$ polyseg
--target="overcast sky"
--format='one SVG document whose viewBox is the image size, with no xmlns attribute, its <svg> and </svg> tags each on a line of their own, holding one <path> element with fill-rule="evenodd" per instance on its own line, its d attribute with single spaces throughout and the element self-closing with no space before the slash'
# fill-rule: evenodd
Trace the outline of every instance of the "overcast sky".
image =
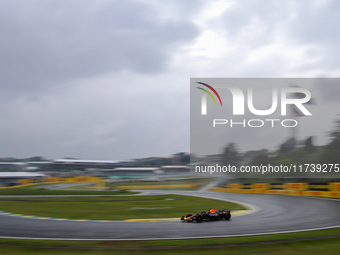
<svg viewBox="0 0 340 255">
<path fill-rule="evenodd" d="M 340 63 L 339 31 L 340 23 L 340 2 L 324 0 L 260 1 L 253 0 L 223 1 L 166 1 L 148 0 L 140 1 L 30 0 L 2 0 L 0 6 L 0 157 L 20 157 L 41 156 L 51 159 L 70 157 L 85 159 L 127 159 L 154 156 L 166 156 L 181 151 L 189 152 L 190 145 L 189 88 L 191 77 L 340 77 Z M 315 87 L 321 101 L 331 102 L 327 114 L 327 121 L 336 118 L 335 110 L 340 92 L 340 86 L 331 88 Z M 327 143 L 327 132 L 331 128 L 331 124 L 317 130 L 318 144 Z M 274 149 L 278 142 L 272 141 L 258 146 Z M 248 150 L 247 144 L 240 141 L 240 150 Z"/>
</svg>

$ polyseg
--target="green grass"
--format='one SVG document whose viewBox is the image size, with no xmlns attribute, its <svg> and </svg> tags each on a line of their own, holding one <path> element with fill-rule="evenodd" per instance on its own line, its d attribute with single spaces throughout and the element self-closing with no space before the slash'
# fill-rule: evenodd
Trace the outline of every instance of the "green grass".
<svg viewBox="0 0 340 255">
<path fill-rule="evenodd" d="M 30 215 L 59 218 L 78 219 L 113 220 L 135 219 L 164 218 L 180 217 L 189 213 L 197 213 L 212 208 L 238 210 L 245 210 L 243 206 L 234 203 L 211 199 L 188 196 L 170 195 L 160 195 L 158 196 L 100 197 L 55 198 L 30 198 L 29 201 L 19 201 L 23 199 L 13 199 L 17 201 L 4 201 L 4 199 L 0 199 L 0 210 L 8 212 Z"/>
<path fill-rule="evenodd" d="M 36 185 L 22 187 L 6 189 L 0 189 L 0 196 L 5 195 L 122 195 L 126 194 L 129 195 L 133 194 L 137 194 L 137 192 L 130 192 L 110 191 L 84 190 L 55 190 L 41 189 L 37 188 L 37 186 L 41 186 L 43 184 L 38 184 Z"/>
<path fill-rule="evenodd" d="M 281 240 L 308 237 L 313 237 L 335 235 L 340 235 L 340 228 L 336 229 L 293 233 L 286 234 L 270 235 L 230 238 L 198 239 L 180 240 L 144 241 L 57 241 L 25 240 L 0 239 L 0 254 L 94 254 L 161 254 L 229 254 L 233 255 L 246 254 L 262 255 L 273 254 L 285 255 L 292 254 L 310 254 L 314 255 L 325 254 L 339 254 L 340 246 L 340 238 L 299 241 L 291 241 L 286 243 L 266 244 L 260 243 L 253 245 L 243 245 L 232 247 L 226 247 L 216 248 L 212 247 L 206 248 L 188 248 L 187 245 L 206 245 L 247 243 L 252 242 L 264 242 L 276 240 Z M 1 246 L 1 244 L 14 245 L 39 245 L 64 246 L 57 249 L 38 247 L 21 247 Z M 154 247 L 154 250 L 124 250 L 118 247 L 150 247 Z M 100 247 L 104 250 L 77 249 L 76 246 Z M 157 250 L 157 246 L 176 246 L 169 250 Z M 115 247 L 119 250 L 107 250 L 112 247 Z"/>
<path fill-rule="evenodd" d="M 153 189 L 152 185 L 156 187 L 154 188 L 160 190 L 196 190 L 208 184 L 213 180 L 211 179 L 196 179 L 194 180 L 175 180 L 167 181 L 147 182 L 126 182 L 114 183 L 106 184 L 107 187 L 119 188 L 121 186 L 142 186 L 137 188 L 139 189 Z M 180 187 L 172 187 L 169 185 L 198 185 L 198 187 L 190 187 L 186 188 Z M 156 186 L 161 185 L 170 186 L 168 187 L 157 187 Z"/>
<path fill-rule="evenodd" d="M 204 255 L 208 254 L 223 255 L 227 254 L 230 255 L 251 254 L 262 255 L 272 254 L 281 255 L 299 255 L 303 254 L 310 255 L 318 255 L 322 254 L 333 255 L 339 255 L 340 245 L 339 239 L 330 239 L 332 240 L 324 239 L 326 240 L 306 241 L 296 242 L 281 244 L 277 244 L 253 246 L 218 248 L 180 249 L 161 250 L 92 250 L 70 249 L 53 249 L 29 247 L 0 247 L 0 252 L 7 255 L 24 254 L 62 254 L 66 255 L 71 254 L 94 254 L 98 255 L 115 254 L 138 254 L 143 255 L 162 254 L 166 255 L 169 254 L 200 254 Z"/>
</svg>

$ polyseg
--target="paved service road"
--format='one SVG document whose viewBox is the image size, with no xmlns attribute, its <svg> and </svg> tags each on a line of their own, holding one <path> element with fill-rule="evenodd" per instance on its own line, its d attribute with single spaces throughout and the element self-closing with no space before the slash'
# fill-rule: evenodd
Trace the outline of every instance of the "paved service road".
<svg viewBox="0 0 340 255">
<path fill-rule="evenodd" d="M 235 201 L 252 205 L 257 209 L 254 213 L 232 217 L 231 221 L 219 221 L 196 223 L 184 223 L 180 221 L 148 222 L 101 222 L 87 221 L 89 222 L 44 220 L 15 217 L 0 215 L 0 236 L 11 238 L 72 239 L 96 239 L 100 240 L 127 239 L 141 239 L 194 238 L 261 234 L 277 232 L 294 231 L 298 231 L 321 228 L 340 227 L 340 200 L 333 200 L 303 197 L 276 195 L 245 194 L 225 193 L 219 193 L 204 191 L 167 191 L 150 191 L 149 194 L 164 194 L 168 193 L 186 195 L 191 195 Z M 209 209 L 208 203 L 201 211 Z M 182 216 L 178 214 L 178 219 Z"/>
</svg>

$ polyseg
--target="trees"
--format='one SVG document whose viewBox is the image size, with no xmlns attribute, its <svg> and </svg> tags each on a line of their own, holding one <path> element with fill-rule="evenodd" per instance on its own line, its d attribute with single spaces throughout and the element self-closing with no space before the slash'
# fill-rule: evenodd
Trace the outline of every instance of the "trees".
<svg viewBox="0 0 340 255">
<path fill-rule="evenodd" d="M 330 164 L 339 164 L 340 162 L 340 119 L 339 119 L 335 121 L 336 125 L 336 126 L 335 130 L 330 133 L 330 138 L 331 136 L 332 140 L 325 148 L 325 150 L 322 156 L 322 159 L 323 163 Z"/>
<path fill-rule="evenodd" d="M 239 161 L 238 152 L 235 144 L 233 143 L 228 143 L 228 144 L 224 149 L 223 155 L 222 158 L 222 165 L 225 166 L 231 165 L 232 166 L 237 166 L 239 165 Z"/>
</svg>

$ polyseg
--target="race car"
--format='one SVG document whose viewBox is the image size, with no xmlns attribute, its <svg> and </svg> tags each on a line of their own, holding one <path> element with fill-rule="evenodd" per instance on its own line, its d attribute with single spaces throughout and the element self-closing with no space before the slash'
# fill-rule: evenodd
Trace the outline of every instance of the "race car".
<svg viewBox="0 0 340 255">
<path fill-rule="evenodd" d="M 189 222 L 199 222 L 211 220 L 230 220 L 231 216 L 231 211 L 229 210 L 221 209 L 223 210 L 209 209 L 208 211 L 204 211 L 200 213 L 194 215 L 190 214 L 187 214 L 186 217 L 182 216 L 181 219 L 182 221 Z"/>
</svg>

